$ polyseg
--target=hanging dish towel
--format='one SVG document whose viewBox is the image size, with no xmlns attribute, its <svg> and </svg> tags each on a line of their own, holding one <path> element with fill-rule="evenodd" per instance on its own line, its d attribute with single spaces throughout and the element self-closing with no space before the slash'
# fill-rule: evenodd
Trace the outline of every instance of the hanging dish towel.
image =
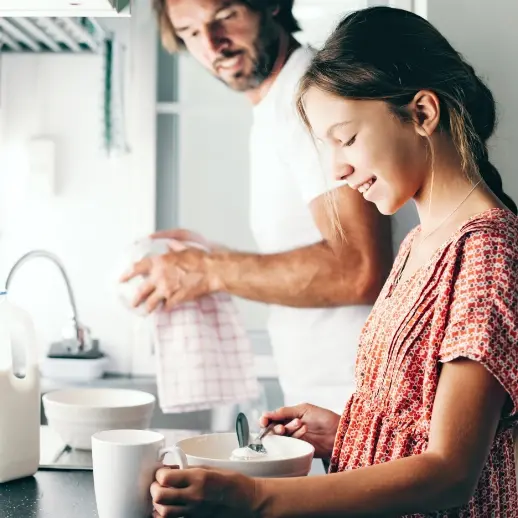
<svg viewBox="0 0 518 518">
<path fill-rule="evenodd" d="M 179 413 L 206 409 L 256 400 L 260 397 L 260 387 L 255 373 L 254 358 L 250 340 L 240 321 L 240 316 L 230 296 L 225 293 L 215 293 L 178 306 L 171 311 L 158 311 L 147 318 L 152 330 L 156 363 L 159 404 L 164 413 Z M 171 244 L 178 251 L 189 246 L 202 247 L 197 243 L 183 243 L 161 239 L 146 239 L 135 242 L 125 254 L 123 264 L 127 267 L 145 257 L 167 253 Z M 146 281 L 142 276 L 119 285 L 119 296 L 128 309 L 141 284 Z M 137 314 L 143 314 L 142 308 L 137 308 Z"/>
<path fill-rule="evenodd" d="M 224 293 L 217 293 L 181 305 L 169 312 L 158 312 L 155 317 L 155 347 L 157 362 L 157 384 L 160 407 L 164 413 L 176 413 L 207 409 L 226 404 L 234 404 L 259 398 L 259 384 L 255 374 L 253 353 L 249 339 L 240 322 L 238 313 L 230 296 Z"/>
<path fill-rule="evenodd" d="M 254 357 L 250 340 L 240 321 L 240 316 L 230 296 L 225 293 L 216 293 L 182 304 L 170 311 L 158 311 L 147 318 L 153 337 L 156 366 L 159 405 L 164 413 L 182 413 L 257 400 L 260 396 L 260 388 L 255 372 Z M 171 244 L 178 251 L 189 246 L 201 246 L 196 243 L 183 243 L 162 239 L 151 239 L 145 238 L 134 243 L 124 254 L 124 271 L 135 262 L 147 257 L 167 253 Z M 126 307 L 130 308 L 132 301 L 145 278 L 139 276 L 126 283 L 119 284 L 119 296 Z M 145 316 L 142 308 L 133 309 L 138 314 Z"/>
</svg>

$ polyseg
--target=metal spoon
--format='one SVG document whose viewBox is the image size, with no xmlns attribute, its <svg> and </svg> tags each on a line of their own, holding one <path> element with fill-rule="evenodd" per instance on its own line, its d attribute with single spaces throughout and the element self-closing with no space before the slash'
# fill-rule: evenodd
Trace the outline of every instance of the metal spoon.
<svg viewBox="0 0 518 518">
<path fill-rule="evenodd" d="M 245 414 L 239 413 L 236 419 L 236 433 L 237 435 L 239 448 L 243 448 L 250 443 L 250 432 L 248 420 Z"/>
<path fill-rule="evenodd" d="M 261 429 L 260 433 L 257 436 L 248 446 L 251 449 L 256 452 L 266 454 L 267 451 L 262 443 L 262 439 L 272 430 L 275 424 L 275 423 L 271 422 L 267 427 Z"/>
<path fill-rule="evenodd" d="M 262 429 L 255 439 L 250 440 L 250 430 L 248 420 L 245 414 L 239 413 L 236 420 L 236 431 L 238 439 L 239 448 L 249 447 L 253 452 L 266 454 L 267 452 L 262 442 L 262 440 L 267 433 L 274 427 L 274 422 L 270 423 L 267 427 Z"/>
</svg>

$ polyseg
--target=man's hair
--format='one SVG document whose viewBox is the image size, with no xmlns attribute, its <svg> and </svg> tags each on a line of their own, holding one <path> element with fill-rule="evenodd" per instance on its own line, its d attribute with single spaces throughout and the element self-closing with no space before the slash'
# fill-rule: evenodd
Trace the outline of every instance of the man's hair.
<svg viewBox="0 0 518 518">
<path fill-rule="evenodd" d="M 294 0 L 240 0 L 240 3 L 244 4 L 254 11 L 263 12 L 273 8 L 279 8 L 275 18 L 279 24 L 289 35 L 299 31 L 300 27 L 292 12 Z M 153 0 L 153 8 L 157 18 L 160 35 L 163 46 L 168 52 L 173 53 L 177 52 L 185 48 L 183 41 L 176 34 L 167 11 L 167 0 Z"/>
</svg>

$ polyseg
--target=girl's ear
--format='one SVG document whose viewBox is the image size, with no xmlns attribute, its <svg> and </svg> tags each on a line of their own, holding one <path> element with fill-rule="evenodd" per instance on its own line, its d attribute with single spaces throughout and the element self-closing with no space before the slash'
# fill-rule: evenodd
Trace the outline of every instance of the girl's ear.
<svg viewBox="0 0 518 518">
<path fill-rule="evenodd" d="M 408 107 L 415 125 L 416 131 L 420 136 L 430 137 L 437 128 L 440 121 L 440 103 L 437 96 L 434 92 L 423 90 L 416 94 Z"/>
</svg>

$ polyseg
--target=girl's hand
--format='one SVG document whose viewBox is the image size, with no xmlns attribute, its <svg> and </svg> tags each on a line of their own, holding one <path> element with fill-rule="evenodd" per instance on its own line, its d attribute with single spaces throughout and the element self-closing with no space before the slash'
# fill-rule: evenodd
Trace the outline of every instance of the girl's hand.
<svg viewBox="0 0 518 518">
<path fill-rule="evenodd" d="M 258 518 L 259 514 L 255 510 L 255 483 L 253 479 L 234 472 L 199 467 L 193 468 L 179 469 L 175 467 L 163 467 L 156 472 L 156 480 L 151 487 L 154 510 L 154 518 L 162 517 L 231 518 Z"/>
<path fill-rule="evenodd" d="M 315 458 L 330 458 L 331 456 L 338 427 L 340 416 L 332 411 L 309 404 L 302 404 L 292 407 L 284 407 L 274 411 L 265 413 L 260 420 L 261 426 L 265 427 L 273 421 L 278 423 L 273 430 L 275 434 L 281 435 L 285 435 L 304 440 L 315 447 Z"/>
</svg>

